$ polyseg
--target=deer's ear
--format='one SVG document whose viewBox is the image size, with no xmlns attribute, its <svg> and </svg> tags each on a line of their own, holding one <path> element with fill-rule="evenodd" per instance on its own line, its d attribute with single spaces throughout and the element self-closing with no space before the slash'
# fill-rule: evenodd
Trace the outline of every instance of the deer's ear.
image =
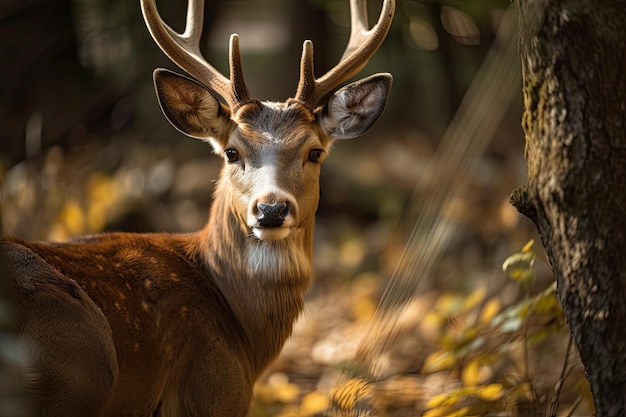
<svg viewBox="0 0 626 417">
<path fill-rule="evenodd" d="M 387 73 L 373 75 L 369 77 L 350 84 L 340 89 L 333 94 L 326 105 L 320 110 L 318 116 L 322 129 L 332 139 L 347 139 L 354 138 L 363 134 L 373 126 L 384 110 L 392 83 L 392 75 Z"/>
<path fill-rule="evenodd" d="M 220 154 L 235 124 L 230 120 L 230 110 L 225 106 L 205 87 L 192 79 L 165 69 L 155 69 L 153 76 L 155 88 L 160 107 L 168 120 L 174 127 L 186 135 L 211 142 L 216 153 Z"/>
</svg>

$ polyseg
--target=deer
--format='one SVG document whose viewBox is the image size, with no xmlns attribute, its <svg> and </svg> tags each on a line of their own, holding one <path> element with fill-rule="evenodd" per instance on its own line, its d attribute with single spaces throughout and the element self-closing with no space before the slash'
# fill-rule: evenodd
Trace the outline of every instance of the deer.
<svg viewBox="0 0 626 417">
<path fill-rule="evenodd" d="M 280 352 L 304 306 L 304 295 L 311 282 L 314 225 L 320 194 L 320 167 L 334 141 L 362 136 L 380 118 L 387 101 L 393 76 L 383 72 L 340 86 L 363 68 L 382 44 L 391 25 L 396 1 L 384 0 L 376 25 L 369 29 L 366 0 L 350 0 L 351 30 L 346 49 L 338 64 L 319 78 L 314 75 L 312 41 L 304 41 L 300 64 L 300 77 L 294 97 L 282 102 L 261 101 L 251 96 L 244 81 L 238 35 L 231 35 L 229 46 L 229 77 L 224 76 L 206 61 L 200 50 L 204 0 L 188 0 L 185 32 L 174 32 L 160 16 L 154 0 L 140 0 L 145 24 L 157 45 L 188 77 L 163 68 L 154 70 L 153 80 L 158 102 L 168 122 L 185 135 L 208 142 L 223 161 L 205 228 L 195 233 L 146 233 L 110 232 L 74 238 L 61 242 L 29 241 L 13 237 L 1 238 L 0 247 L 14 285 L 20 345 L 25 358 L 24 381 L 41 416 L 162 416 L 245 416 L 249 409 L 255 381 Z"/>
</svg>

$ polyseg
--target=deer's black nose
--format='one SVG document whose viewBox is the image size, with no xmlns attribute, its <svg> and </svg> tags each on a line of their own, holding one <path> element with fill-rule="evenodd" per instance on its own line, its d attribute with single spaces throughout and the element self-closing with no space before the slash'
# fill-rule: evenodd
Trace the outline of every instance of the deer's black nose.
<svg viewBox="0 0 626 417">
<path fill-rule="evenodd" d="M 263 203 L 257 203 L 257 207 L 258 211 L 257 217 L 260 227 L 280 227 L 289 213 L 289 207 L 287 203 L 283 202 L 281 203 L 273 203 L 269 204 Z"/>
</svg>

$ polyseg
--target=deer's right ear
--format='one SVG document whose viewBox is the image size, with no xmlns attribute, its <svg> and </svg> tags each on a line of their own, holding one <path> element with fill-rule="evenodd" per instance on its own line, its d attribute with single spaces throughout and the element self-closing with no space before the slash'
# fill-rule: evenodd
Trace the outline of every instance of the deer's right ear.
<svg viewBox="0 0 626 417">
<path fill-rule="evenodd" d="M 178 130 L 188 136 L 210 142 L 213 146 L 216 153 L 221 154 L 231 132 L 235 125 L 230 118 L 230 110 L 225 106 L 205 87 L 192 79 L 165 69 L 155 69 L 153 76 L 155 88 L 160 107 L 169 122 Z"/>
</svg>

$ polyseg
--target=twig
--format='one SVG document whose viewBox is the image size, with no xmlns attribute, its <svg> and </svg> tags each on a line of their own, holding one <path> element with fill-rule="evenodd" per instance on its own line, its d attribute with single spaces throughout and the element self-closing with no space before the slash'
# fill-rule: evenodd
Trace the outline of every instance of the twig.
<svg viewBox="0 0 626 417">
<path fill-rule="evenodd" d="M 573 344 L 573 338 L 570 332 L 570 335 L 567 346 L 563 363 L 562 369 L 556 384 L 549 404 L 548 417 L 556 417 L 558 409 L 559 403 L 559 398 L 561 390 L 565 380 L 566 376 L 571 348 Z M 577 398 L 580 400 L 580 397 Z"/>
<path fill-rule="evenodd" d="M 582 401 L 582 396 L 579 395 L 571 406 L 567 413 L 562 417 L 571 417 L 575 411 Z"/>
</svg>

